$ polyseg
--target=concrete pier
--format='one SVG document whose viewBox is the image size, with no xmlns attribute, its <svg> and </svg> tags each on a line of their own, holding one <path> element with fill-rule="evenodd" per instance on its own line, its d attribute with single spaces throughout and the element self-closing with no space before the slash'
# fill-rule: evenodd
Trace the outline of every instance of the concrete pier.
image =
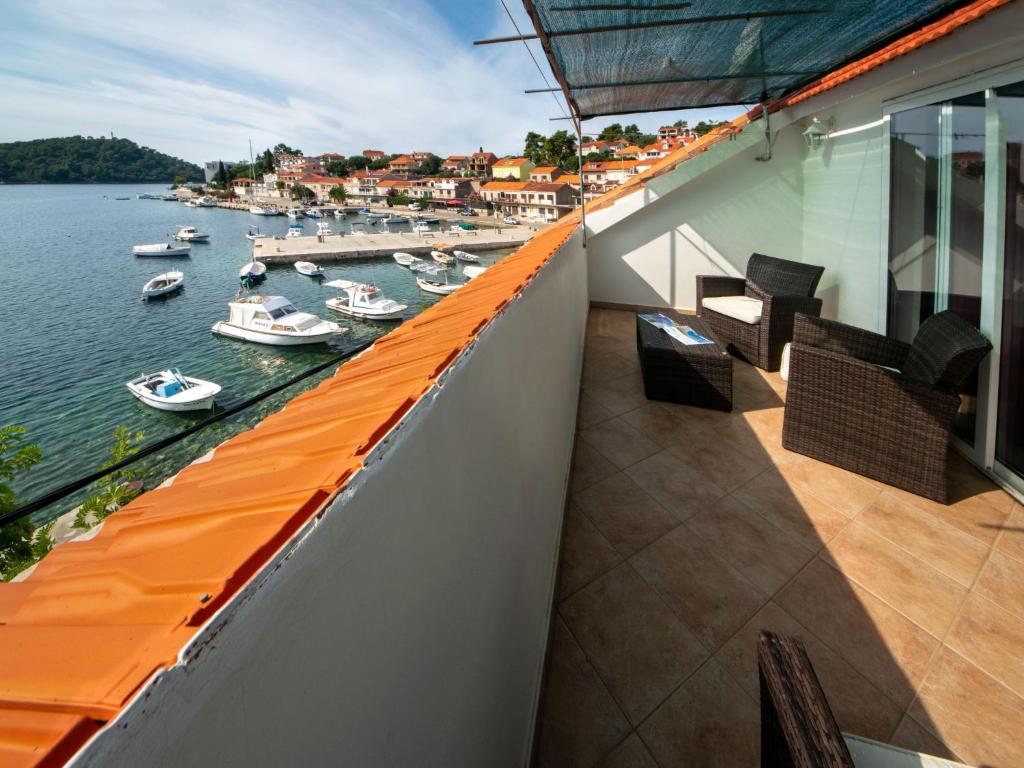
<svg viewBox="0 0 1024 768">
<path fill-rule="evenodd" d="M 362 258 L 387 257 L 399 251 L 417 255 L 429 255 L 430 251 L 442 248 L 464 250 L 470 253 L 495 249 L 516 248 L 530 239 L 535 232 L 530 228 L 520 226 L 455 232 L 448 231 L 425 233 L 401 232 L 292 237 L 288 238 L 265 238 L 253 242 L 253 257 L 268 264 L 285 264 L 303 260 L 328 262 Z"/>
</svg>

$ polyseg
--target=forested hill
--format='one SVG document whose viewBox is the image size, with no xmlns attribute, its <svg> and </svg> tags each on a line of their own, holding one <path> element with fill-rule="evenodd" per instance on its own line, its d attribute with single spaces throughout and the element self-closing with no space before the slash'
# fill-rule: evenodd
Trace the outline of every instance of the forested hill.
<svg viewBox="0 0 1024 768">
<path fill-rule="evenodd" d="M 11 183 L 126 183 L 157 182 L 170 183 L 180 176 L 179 181 L 203 181 L 203 173 L 199 166 L 138 145 L 128 139 L 97 138 L 74 136 L 5 143 L 0 143 L 0 182 Z"/>
</svg>

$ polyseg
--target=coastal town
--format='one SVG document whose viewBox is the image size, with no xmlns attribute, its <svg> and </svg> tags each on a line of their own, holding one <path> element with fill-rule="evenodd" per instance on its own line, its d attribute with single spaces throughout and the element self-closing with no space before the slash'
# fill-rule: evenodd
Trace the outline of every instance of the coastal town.
<svg viewBox="0 0 1024 768">
<path fill-rule="evenodd" d="M 683 122 L 659 128 L 657 135 L 639 135 L 634 126 L 609 126 L 598 139 L 585 136 L 577 148 L 574 138 L 562 131 L 547 139 L 531 132 L 523 155 L 500 157 L 482 147 L 472 153 L 442 157 L 428 151 L 390 153 L 377 149 L 365 149 L 353 157 L 331 152 L 308 156 L 283 144 L 265 151 L 250 163 L 219 160 L 205 162 L 205 186 L 220 189 L 219 198 L 230 203 L 261 203 L 273 205 L 286 201 L 315 201 L 360 206 L 414 204 L 424 210 L 484 213 L 498 219 L 513 218 L 532 227 L 558 220 L 580 205 L 581 194 L 588 200 L 621 185 L 681 146 L 695 141 L 708 125 L 703 123 L 693 130 Z M 558 156 L 544 152 L 544 143 L 554 143 L 557 136 Z M 641 145 L 629 139 L 645 139 Z"/>
</svg>

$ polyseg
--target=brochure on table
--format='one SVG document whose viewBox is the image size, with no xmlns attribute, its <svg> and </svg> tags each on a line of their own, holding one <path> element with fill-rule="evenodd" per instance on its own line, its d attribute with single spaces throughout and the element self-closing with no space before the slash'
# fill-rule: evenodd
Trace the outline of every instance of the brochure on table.
<svg viewBox="0 0 1024 768">
<path fill-rule="evenodd" d="M 659 328 L 676 340 L 685 345 L 696 345 L 709 344 L 713 342 L 695 331 L 690 326 L 677 324 L 669 317 L 661 313 L 641 313 L 640 318 Z"/>
</svg>

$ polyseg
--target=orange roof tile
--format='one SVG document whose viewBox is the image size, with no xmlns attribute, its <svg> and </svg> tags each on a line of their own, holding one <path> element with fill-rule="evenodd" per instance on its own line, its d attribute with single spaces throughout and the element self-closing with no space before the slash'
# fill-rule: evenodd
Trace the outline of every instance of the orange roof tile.
<svg viewBox="0 0 1024 768">
<path fill-rule="evenodd" d="M 526 188 L 529 182 L 521 181 L 492 181 L 481 186 L 481 191 L 521 191 Z"/>
<path fill-rule="evenodd" d="M 284 409 L 218 447 L 209 460 L 183 469 L 172 484 L 151 490 L 109 517 L 94 539 L 58 545 L 24 582 L 3 585 L 0 600 L 0 756 L 4 765 L 28 766 L 62 763 L 126 704 L 154 673 L 175 664 L 178 653 L 214 613 L 237 593 L 302 526 L 335 497 L 361 468 L 364 458 L 475 338 L 561 248 L 579 223 L 578 210 L 539 231 L 527 244 L 454 293 L 392 331 L 315 388 L 291 400 Z M 871 55 L 839 80 L 826 78 L 771 106 L 778 109 L 838 84 L 980 17 L 1009 0 L 978 0 L 907 38 L 907 45 L 895 45 Z M 589 210 L 602 210 L 730 136 L 761 115 L 757 109 L 687 144 L 588 205 Z M 256 467 L 250 459 L 257 448 L 265 458 Z M 260 481 L 273 472 L 273 490 Z"/>
<path fill-rule="evenodd" d="M 527 158 L 521 157 L 515 158 L 507 158 L 500 160 L 494 164 L 494 168 L 505 167 L 520 167 L 530 162 Z"/>
</svg>

